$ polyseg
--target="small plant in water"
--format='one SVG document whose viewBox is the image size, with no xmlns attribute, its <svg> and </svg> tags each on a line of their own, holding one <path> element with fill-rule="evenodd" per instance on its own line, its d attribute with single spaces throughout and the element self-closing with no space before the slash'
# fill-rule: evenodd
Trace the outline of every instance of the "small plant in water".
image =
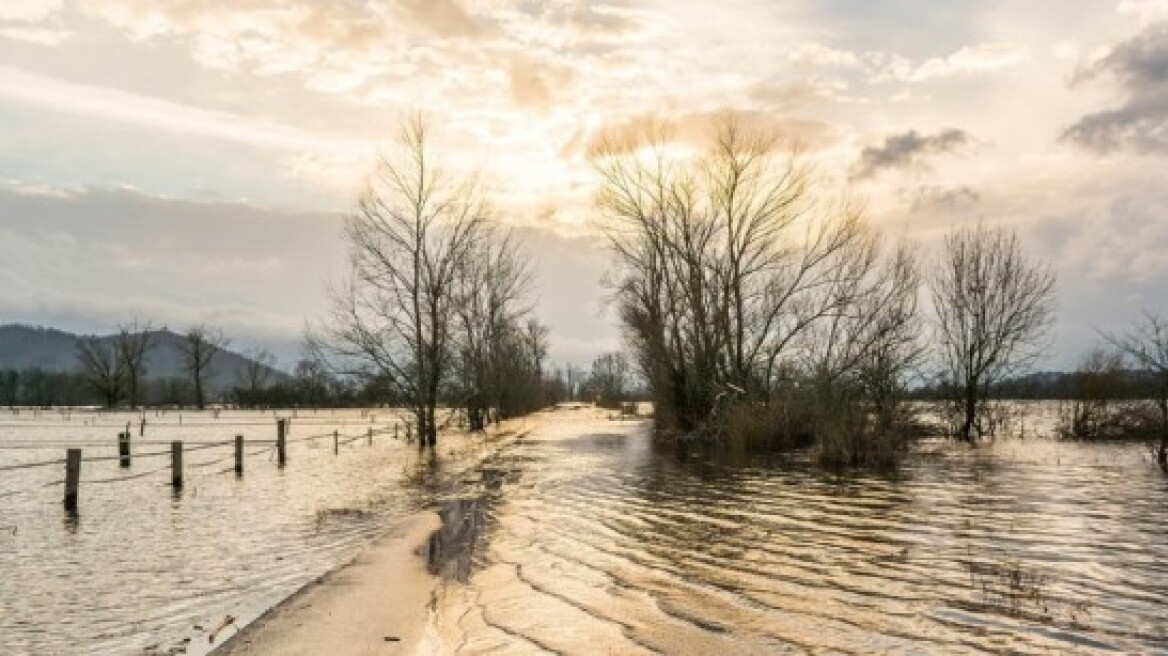
<svg viewBox="0 0 1168 656">
<path fill-rule="evenodd" d="M 981 592 L 984 604 L 1015 616 L 1039 611 L 1044 617 L 1049 617 L 1049 604 L 1043 589 L 1050 579 L 1045 575 L 1026 568 L 1019 561 L 981 562 L 970 561 L 966 563 L 969 570 L 971 585 Z"/>
</svg>

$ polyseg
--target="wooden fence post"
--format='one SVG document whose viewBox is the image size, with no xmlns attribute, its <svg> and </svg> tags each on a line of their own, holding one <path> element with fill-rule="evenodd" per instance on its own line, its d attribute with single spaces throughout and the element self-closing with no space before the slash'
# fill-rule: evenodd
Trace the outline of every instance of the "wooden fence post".
<svg viewBox="0 0 1168 656">
<path fill-rule="evenodd" d="M 373 445 L 373 429 L 371 426 L 368 430 L 368 445 L 371 446 Z"/>
<path fill-rule="evenodd" d="M 183 450 L 183 445 L 182 441 L 171 441 L 171 450 L 172 486 L 177 489 L 183 487 L 183 474 L 182 470 Z"/>
<path fill-rule="evenodd" d="M 118 440 L 119 466 L 123 468 L 130 467 L 131 463 L 130 432 L 119 433 Z"/>
<path fill-rule="evenodd" d="M 82 453 L 81 449 L 73 448 L 67 449 L 64 505 L 66 512 L 76 512 L 78 505 L 79 481 Z"/>
<path fill-rule="evenodd" d="M 286 465 L 286 425 L 287 419 L 282 418 L 277 420 L 277 458 L 278 466 L 282 468 Z"/>
<path fill-rule="evenodd" d="M 234 454 L 234 458 L 235 462 L 234 469 L 236 476 L 242 476 L 243 472 L 244 450 L 244 437 L 241 435 L 235 435 Z"/>
<path fill-rule="evenodd" d="M 334 455 L 339 455 L 339 431 L 334 429 Z"/>
</svg>

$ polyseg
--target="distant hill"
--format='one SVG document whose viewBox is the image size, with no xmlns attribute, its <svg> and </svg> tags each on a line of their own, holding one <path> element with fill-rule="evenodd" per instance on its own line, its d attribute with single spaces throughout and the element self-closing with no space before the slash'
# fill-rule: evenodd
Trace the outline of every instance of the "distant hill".
<svg viewBox="0 0 1168 656">
<path fill-rule="evenodd" d="M 77 372 L 78 335 L 51 328 L 16 325 L 0 325 L 0 370 L 11 369 L 19 370 L 38 369 L 49 372 Z M 147 357 L 145 377 L 148 381 L 186 377 L 182 357 L 182 347 L 186 337 L 165 329 L 151 332 L 152 347 Z M 238 384 L 246 367 L 253 360 L 228 349 L 217 354 L 212 363 L 208 381 L 211 393 L 227 390 Z M 280 370 L 269 367 L 269 384 L 290 380 L 290 375 Z M 113 340 L 112 334 L 101 339 Z"/>
</svg>

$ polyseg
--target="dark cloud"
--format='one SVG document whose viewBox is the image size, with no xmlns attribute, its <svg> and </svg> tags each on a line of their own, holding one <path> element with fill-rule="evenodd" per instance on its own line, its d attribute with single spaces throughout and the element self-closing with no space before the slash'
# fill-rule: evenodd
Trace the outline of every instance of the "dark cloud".
<svg viewBox="0 0 1168 656">
<path fill-rule="evenodd" d="M 888 136 L 882 145 L 865 147 L 862 151 L 854 176 L 858 178 L 870 177 L 886 169 L 900 169 L 923 164 L 926 159 L 958 150 L 974 143 L 973 139 L 967 132 L 957 129 L 947 129 L 932 135 L 921 134 L 914 130 L 900 134 Z"/>
<path fill-rule="evenodd" d="M 964 210 L 977 205 L 981 199 L 981 194 L 976 190 L 968 186 L 952 187 L 928 186 L 921 186 L 912 191 L 911 211 L 915 213 L 934 212 L 938 211 L 949 212 Z"/>
<path fill-rule="evenodd" d="M 1106 57 L 1076 75 L 1074 82 L 1079 83 L 1106 76 L 1115 78 L 1126 96 L 1118 106 L 1085 116 L 1063 132 L 1062 139 L 1098 153 L 1126 150 L 1150 154 L 1168 154 L 1168 21 L 1151 25 L 1135 37 L 1116 46 Z"/>
</svg>

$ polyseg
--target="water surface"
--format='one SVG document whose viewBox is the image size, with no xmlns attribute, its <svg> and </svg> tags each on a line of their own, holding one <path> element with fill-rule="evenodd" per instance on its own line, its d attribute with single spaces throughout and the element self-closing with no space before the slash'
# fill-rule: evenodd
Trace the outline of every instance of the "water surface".
<svg viewBox="0 0 1168 656">
<path fill-rule="evenodd" d="M 974 449 L 940 442 L 923 444 L 896 475 L 828 474 L 808 466 L 805 456 L 766 459 L 657 451 L 643 423 L 619 422 L 584 409 L 553 412 L 543 426 L 488 461 L 479 496 L 464 499 L 450 515 L 480 528 L 472 549 L 438 564 L 447 575 L 435 621 L 434 652 L 482 653 L 747 654 L 816 652 L 873 653 L 1025 653 L 1154 652 L 1168 650 L 1168 483 L 1140 445 L 1082 445 L 1038 439 L 1006 440 Z"/>
<path fill-rule="evenodd" d="M 208 635 L 230 615 L 240 625 L 310 581 L 347 561 L 402 515 L 418 510 L 443 492 L 443 481 L 458 481 L 461 467 L 470 467 L 491 448 L 484 438 L 445 437 L 437 457 L 420 458 L 417 448 L 393 437 L 392 411 L 301 411 L 291 421 L 287 466 L 280 470 L 274 461 L 275 416 L 267 412 L 147 413 L 145 435 L 138 437 L 138 421 L 126 413 L 24 412 L 0 414 L 0 654 L 66 654 L 203 653 L 211 646 Z M 70 517 L 62 508 L 65 446 L 83 447 L 79 513 Z M 179 439 L 195 449 L 184 454 L 185 486 L 177 493 L 170 486 L 169 441 Z M 119 468 L 115 437 L 132 420 L 134 458 L 130 469 Z M 243 477 L 235 477 L 231 441 L 237 433 L 249 440 Z M 333 431 L 342 435 L 338 456 L 333 454 Z M 42 462 L 49 466 L 15 470 L 3 468 Z M 366 435 L 371 427 L 378 432 L 371 447 Z M 216 636 L 219 642 L 235 629 L 229 626 Z"/>
</svg>

